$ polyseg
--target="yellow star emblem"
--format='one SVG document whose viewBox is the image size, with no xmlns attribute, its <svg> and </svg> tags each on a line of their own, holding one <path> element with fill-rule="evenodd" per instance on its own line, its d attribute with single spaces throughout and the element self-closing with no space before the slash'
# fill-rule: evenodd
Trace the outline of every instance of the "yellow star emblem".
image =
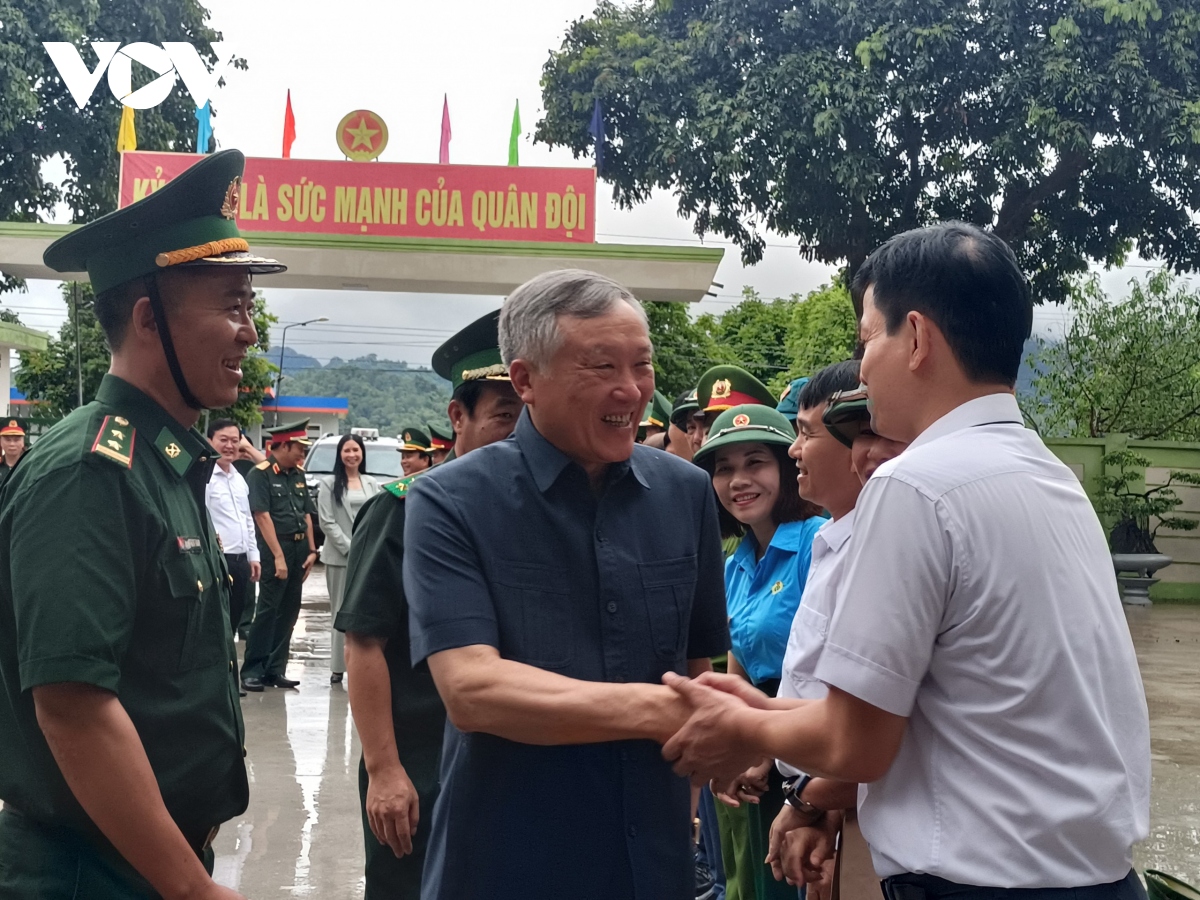
<svg viewBox="0 0 1200 900">
<path fill-rule="evenodd" d="M 373 143 L 372 138 L 379 133 L 379 129 L 371 129 L 367 127 L 364 117 L 360 117 L 357 128 L 347 128 L 346 132 L 354 138 L 351 148 L 353 150 L 361 146 L 369 150 L 373 149 Z"/>
<path fill-rule="evenodd" d="M 771 594 L 777 594 L 783 589 L 784 585 L 782 581 L 777 581 L 772 585 L 771 590 Z"/>
<path fill-rule="evenodd" d="M 172 459 L 177 458 L 182 452 L 180 447 L 176 443 L 172 442 L 164 448 L 164 452 Z"/>
</svg>

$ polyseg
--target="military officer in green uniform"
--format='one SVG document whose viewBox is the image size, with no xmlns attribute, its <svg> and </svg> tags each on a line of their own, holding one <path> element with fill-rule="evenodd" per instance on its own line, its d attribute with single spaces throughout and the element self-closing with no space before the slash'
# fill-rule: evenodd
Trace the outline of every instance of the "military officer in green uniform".
<svg viewBox="0 0 1200 900">
<path fill-rule="evenodd" d="M 401 454 L 401 464 L 402 470 L 407 477 L 426 470 L 433 464 L 433 449 L 430 438 L 421 427 L 412 426 L 404 428 L 400 436 L 400 445 L 398 449 Z"/>
<path fill-rule="evenodd" d="M 410 662 L 408 608 L 402 585 L 404 497 L 416 474 L 390 483 L 363 507 L 356 521 L 348 564 L 345 597 L 334 626 L 345 633 L 349 698 L 363 749 L 359 778 L 365 844 L 366 900 L 418 900 L 428 831 L 426 824 L 436 797 L 445 712 L 426 664 L 413 668 Z M 442 345 L 433 356 L 433 369 L 453 383 L 454 392 L 448 409 L 457 440 L 450 459 L 509 436 L 523 407 L 509 381 L 498 350 L 498 312 L 493 312 L 472 323 Z"/>
<path fill-rule="evenodd" d="M 669 424 L 673 404 L 657 388 L 646 406 L 642 419 L 639 423 L 638 442 L 644 442 L 648 437 L 665 432 Z"/>
<path fill-rule="evenodd" d="M 44 261 L 55 272 L 87 272 L 96 291 L 95 312 L 113 355 L 94 401 L 72 412 L 32 447 L 0 495 L 0 800 L 0 897 L 44 900 L 142 898 L 236 898 L 238 894 L 211 881 L 211 842 L 217 826 L 247 809 L 248 789 L 232 636 L 228 620 L 229 578 L 205 508 L 204 489 L 214 465 L 213 450 L 194 426 L 204 408 L 230 407 L 238 398 L 242 361 L 257 341 L 251 274 L 283 271 L 283 265 L 250 254 L 234 223 L 244 159 L 236 150 L 207 157 L 142 201 L 72 231 L 45 250 Z"/>
<path fill-rule="evenodd" d="M 26 430 L 18 419 L 11 418 L 6 420 L 0 420 L 0 489 L 26 450 L 25 442 L 26 436 Z"/>
<path fill-rule="evenodd" d="M 300 683 L 285 676 L 291 637 L 300 610 L 302 587 L 318 557 L 312 523 L 316 509 L 306 485 L 302 463 L 311 444 L 305 420 L 264 430 L 270 437 L 271 454 L 252 469 L 247 477 L 250 508 L 254 518 L 262 565 L 256 614 L 247 638 L 242 675 L 243 690 L 261 692 L 265 687 L 296 688 Z"/>
</svg>

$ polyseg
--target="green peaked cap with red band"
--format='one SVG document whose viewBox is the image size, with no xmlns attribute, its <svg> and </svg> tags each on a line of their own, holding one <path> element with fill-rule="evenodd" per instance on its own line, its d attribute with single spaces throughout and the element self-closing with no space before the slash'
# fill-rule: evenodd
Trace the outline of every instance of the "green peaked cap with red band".
<svg viewBox="0 0 1200 900">
<path fill-rule="evenodd" d="M 437 374 L 450 381 L 454 390 L 466 382 L 481 380 L 510 382 L 507 367 L 503 364 L 498 344 L 498 329 L 499 309 L 488 313 L 466 326 L 436 349 L 432 357 L 432 367 Z"/>
<path fill-rule="evenodd" d="M 697 386 L 697 397 L 699 409 L 704 412 L 723 411 L 736 406 L 748 404 L 758 404 L 775 407 L 778 400 L 767 387 L 747 370 L 735 365 L 719 365 L 711 368 L 702 375 Z"/>
<path fill-rule="evenodd" d="M 270 445 L 273 447 L 288 442 L 295 442 L 308 447 L 312 442 L 308 435 L 309 418 L 263 430 L 270 438 Z"/>
<path fill-rule="evenodd" d="M 405 427 L 399 437 L 400 442 L 399 451 L 414 451 L 424 453 L 431 453 L 434 448 L 431 443 L 430 437 L 421 427 Z"/>
<path fill-rule="evenodd" d="M 430 445 L 433 450 L 449 450 L 454 446 L 455 440 L 455 435 L 452 428 L 444 426 L 440 426 L 430 423 L 428 427 L 430 438 Z"/>
</svg>

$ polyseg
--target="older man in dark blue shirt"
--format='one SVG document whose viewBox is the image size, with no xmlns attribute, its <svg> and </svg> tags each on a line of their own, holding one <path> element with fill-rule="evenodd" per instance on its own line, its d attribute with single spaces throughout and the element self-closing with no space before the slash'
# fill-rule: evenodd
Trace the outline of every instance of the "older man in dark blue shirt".
<svg viewBox="0 0 1200 900">
<path fill-rule="evenodd" d="M 541 275 L 517 289 L 501 309 L 500 344 L 514 387 L 527 406 L 513 437 L 429 473 L 409 491 L 404 578 L 410 606 L 413 661 L 427 659 L 450 718 L 443 758 L 441 796 L 434 811 L 422 898 L 432 900 L 478 897 L 681 900 L 694 896 L 687 781 L 673 774 L 656 746 L 671 736 L 688 712 L 660 682 L 664 673 L 702 672 L 728 646 L 721 551 L 713 492 L 704 472 L 674 457 L 633 443 L 641 414 L 653 390 L 652 348 L 642 307 L 622 286 L 592 272 L 562 271 Z"/>
</svg>

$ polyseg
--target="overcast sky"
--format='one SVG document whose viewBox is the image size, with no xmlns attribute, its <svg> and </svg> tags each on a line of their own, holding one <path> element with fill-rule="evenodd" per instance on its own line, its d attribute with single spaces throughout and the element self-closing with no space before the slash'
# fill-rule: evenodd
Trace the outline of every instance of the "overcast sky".
<svg viewBox="0 0 1200 900">
<path fill-rule="evenodd" d="M 304 0 L 203 0 L 212 12 L 212 23 L 249 63 L 249 71 L 230 70 L 213 100 L 215 133 L 221 148 L 238 148 L 248 156 L 280 156 L 285 94 L 290 88 L 298 133 L 292 154 L 296 158 L 341 159 L 334 133 L 340 117 L 357 108 L 372 109 L 388 122 L 389 140 L 382 161 L 436 163 L 443 95 L 448 95 L 452 126 L 451 162 L 504 165 L 514 101 L 520 101 L 524 134 L 520 146 L 521 165 L 591 165 L 591 158 L 575 161 L 569 152 L 532 144 L 531 135 L 541 114 L 539 78 L 549 51 L 559 46 L 569 21 L 591 13 L 594 0 L 519 0 L 507 3 L 461 0 L 421 3 L 390 0 L 343 0 L 335 5 Z M 424 366 L 440 340 L 501 302 L 501 297 L 369 293 L 268 289 L 268 304 L 285 324 L 325 315 L 331 323 L 290 330 L 287 345 L 325 361 L 371 353 Z M 832 268 L 802 260 L 792 241 L 773 236 L 763 261 L 750 269 L 740 265 L 737 249 L 718 239 L 707 243 L 727 250 L 715 280 L 726 286 L 698 308 L 719 311 L 737 302 L 744 284 L 769 297 L 809 291 L 830 279 Z M 689 222 L 678 216 L 674 198 L 664 192 L 632 211 L 617 210 L 603 181 L 598 185 L 597 232 L 600 242 L 623 243 L 697 244 Z M 55 282 L 30 282 L 30 292 L 2 298 L 30 326 L 56 332 L 66 313 Z M 1063 311 L 1053 307 L 1036 312 L 1036 328 L 1044 331 L 1063 324 Z M 1115 292 L 1143 268 L 1106 274 L 1106 288 Z"/>
</svg>

